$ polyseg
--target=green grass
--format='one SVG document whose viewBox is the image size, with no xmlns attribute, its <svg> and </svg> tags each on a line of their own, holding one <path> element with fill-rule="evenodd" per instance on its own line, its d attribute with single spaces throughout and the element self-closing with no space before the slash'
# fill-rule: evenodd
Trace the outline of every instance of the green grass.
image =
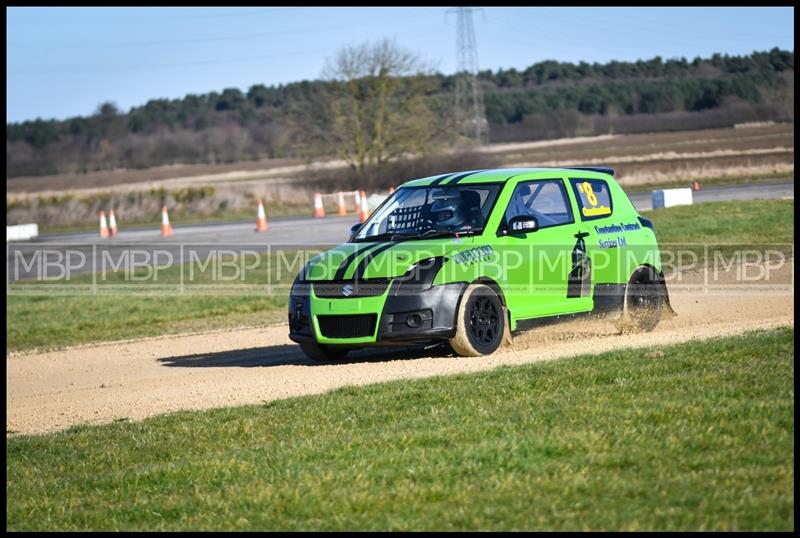
<svg viewBox="0 0 800 538">
<path fill-rule="evenodd" d="M 784 181 L 790 181 L 795 175 L 791 172 L 779 172 L 759 175 L 731 176 L 726 176 L 703 178 L 698 179 L 701 189 L 705 187 L 716 187 L 732 185 L 770 183 L 774 183 Z M 627 194 L 647 192 L 657 189 L 691 187 L 692 180 L 683 180 L 655 183 L 643 183 L 632 185 L 622 185 Z"/>
<path fill-rule="evenodd" d="M 711 202 L 687 206 L 678 206 L 644 212 L 653 222 L 659 244 L 720 243 L 762 244 L 793 243 L 794 209 L 794 200 L 755 200 L 743 201 Z"/>
<path fill-rule="evenodd" d="M 124 271 L 109 273 L 104 283 L 99 275 L 85 273 L 72 278 L 68 284 L 87 291 L 66 293 L 47 282 L 22 282 L 9 285 L 7 300 L 7 351 L 51 349 L 85 343 L 246 326 L 259 326 L 285 320 L 289 287 L 303 264 L 303 258 L 292 251 L 279 261 L 275 253 L 260 255 L 259 267 L 245 272 L 246 280 L 214 281 L 213 266 L 209 265 L 201 273 L 197 264 L 193 265 L 192 284 L 187 284 L 184 293 L 178 293 L 182 271 L 185 282 L 190 281 L 188 264 L 172 266 L 159 271 L 157 282 L 126 282 Z M 211 291 L 193 291 L 192 286 L 200 287 L 214 283 Z M 99 280 L 96 293 L 91 292 L 94 278 Z M 223 271 L 223 276 L 230 277 L 235 274 L 233 269 Z M 249 265 L 255 265 L 253 257 L 244 260 Z M 235 290 L 240 285 L 249 285 L 249 289 Z M 311 255 L 319 251 L 310 248 Z M 133 275 L 145 275 L 143 270 Z"/>
<path fill-rule="evenodd" d="M 161 299 L 156 295 L 143 295 L 147 290 L 147 283 L 137 287 L 140 293 L 98 294 L 62 296 L 49 292 L 47 283 L 30 285 L 10 284 L 7 299 L 7 351 L 56 348 L 91 342 L 105 341 L 218 328 L 261 325 L 285 319 L 286 288 L 275 295 L 261 290 L 217 295 L 196 295 L 189 292 Z M 773 200 L 769 201 L 720 202 L 655 210 L 648 213 L 655 225 L 657 238 L 663 249 L 687 247 L 703 256 L 703 247 L 697 243 L 793 243 L 793 227 L 794 209 L 792 200 Z M 268 280 L 266 272 L 250 271 L 246 283 L 276 282 L 285 286 L 291 283 L 297 271 L 286 271 L 279 280 L 274 271 Z M 159 273 L 159 285 L 179 282 L 181 267 L 176 266 Z M 74 279 L 71 283 L 89 285 L 92 281 L 92 274 L 85 274 Z M 111 282 L 123 282 L 123 274 L 111 275 Z M 24 287 L 31 296 L 15 293 Z M 201 284 L 209 280 L 201 278 L 195 281 Z M 720 247 L 726 253 L 733 247 Z"/>
<path fill-rule="evenodd" d="M 663 261 L 668 261 L 665 272 L 682 267 L 694 265 L 692 256 L 696 256 L 697 264 L 701 266 L 711 260 L 723 260 L 727 264 L 741 251 L 750 251 L 762 253 L 766 250 L 777 252 L 788 258 L 793 258 L 794 200 L 755 200 L 744 201 L 712 202 L 688 206 L 680 206 L 643 212 L 653 222 Z M 755 254 L 750 254 L 748 260 L 753 261 Z M 775 254 L 769 254 L 774 261 Z"/>
<path fill-rule="evenodd" d="M 251 219 L 255 221 L 255 209 L 232 211 L 226 210 L 218 211 L 212 214 L 200 216 L 190 211 L 181 211 L 173 209 L 170 213 L 170 218 L 174 226 L 198 224 L 226 223 Z M 764 183 L 771 183 L 788 180 L 793 177 L 793 173 L 775 173 L 770 174 L 743 176 L 727 176 L 711 178 L 702 178 L 701 187 Z M 267 218 L 284 217 L 309 216 L 310 212 L 308 204 L 270 202 L 267 207 Z M 647 192 L 657 189 L 680 187 L 691 187 L 691 181 L 682 180 L 665 183 L 643 184 L 624 186 L 624 190 L 629 194 Z M 59 226 L 53 226 L 45 224 L 40 225 L 40 234 L 97 231 L 98 227 L 97 221 L 90 224 Z M 161 217 L 160 213 L 152 218 L 128 220 L 117 218 L 119 225 L 124 229 L 134 229 L 147 228 L 160 229 Z"/>
<path fill-rule="evenodd" d="M 256 209 L 235 211 L 225 211 L 199 216 L 188 211 L 182 211 L 170 210 L 169 217 L 174 227 L 179 227 L 183 225 L 225 223 L 249 220 L 256 221 Z M 310 216 L 311 212 L 309 204 L 284 204 L 272 203 L 266 210 L 268 222 L 275 218 L 305 216 Z M 56 226 L 44 224 L 39 226 L 39 234 L 64 233 L 97 232 L 99 228 L 98 220 L 90 224 Z M 116 217 L 118 225 L 122 231 L 134 229 L 143 229 L 147 228 L 160 230 L 162 214 L 158 213 L 156 217 L 144 219 L 136 219 L 128 220 Z"/>
<path fill-rule="evenodd" d="M 664 347 L 629 350 L 491 370 L 487 372 L 344 388 L 326 394 L 203 412 L 180 412 L 133 423 L 120 422 L 104 426 L 81 426 L 56 434 L 7 439 L 7 528 L 13 530 L 466 530 L 793 530 L 794 439 L 793 334 L 788 328 Z"/>
<path fill-rule="evenodd" d="M 241 327 L 259 326 L 277 323 L 286 319 L 286 298 L 256 296 L 251 298 L 210 296 L 192 297 L 171 297 L 167 300 L 160 300 L 156 297 L 85 297 L 9 296 L 6 301 L 9 320 L 7 327 L 7 351 L 54 349 L 86 343 Z"/>
</svg>

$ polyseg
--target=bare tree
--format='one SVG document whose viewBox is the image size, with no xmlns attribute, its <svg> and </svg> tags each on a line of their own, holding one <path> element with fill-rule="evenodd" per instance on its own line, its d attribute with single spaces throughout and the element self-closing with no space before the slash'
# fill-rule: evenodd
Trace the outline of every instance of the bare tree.
<svg viewBox="0 0 800 538">
<path fill-rule="evenodd" d="M 432 77 L 432 70 L 425 65 L 415 53 L 400 48 L 392 41 L 385 39 L 378 42 L 347 46 L 339 50 L 334 57 L 328 60 L 322 75 L 326 83 L 326 88 L 309 109 L 312 117 L 313 133 L 334 154 L 348 162 L 355 171 L 363 176 L 369 167 L 380 168 L 391 159 L 410 154 L 428 154 L 453 131 L 452 120 L 446 108 L 447 103 L 433 95 L 438 89 L 438 82 Z"/>
</svg>

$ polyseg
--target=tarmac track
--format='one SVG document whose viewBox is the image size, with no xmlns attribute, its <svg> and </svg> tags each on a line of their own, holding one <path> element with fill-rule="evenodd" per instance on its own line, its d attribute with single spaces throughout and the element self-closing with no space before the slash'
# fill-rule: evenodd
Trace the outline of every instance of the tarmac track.
<svg viewBox="0 0 800 538">
<path fill-rule="evenodd" d="M 262 252 L 276 248 L 294 249 L 312 246 L 334 246 L 347 240 L 351 226 L 357 222 L 355 215 L 341 217 L 331 216 L 319 219 L 307 217 L 269 219 L 269 231 L 265 233 L 254 233 L 254 221 L 185 225 L 174 223 L 174 237 L 165 239 L 161 238 L 159 228 L 125 228 L 122 221 L 120 235 L 112 239 L 101 239 L 98 233 L 64 233 L 43 235 L 29 242 L 7 244 L 7 278 L 11 282 L 33 278 L 40 274 L 51 276 L 60 268 L 44 265 L 44 272 L 39 272 L 41 267 L 30 263 L 36 252 L 44 249 L 54 255 L 68 250 L 77 254 L 72 258 L 79 261 L 71 270 L 71 275 L 91 271 L 96 272 L 106 258 L 116 260 L 127 250 L 135 248 L 151 253 L 158 251 L 164 264 L 186 262 L 190 251 L 200 259 L 206 259 L 209 253 L 220 248 L 244 249 Z M 714 201 L 794 198 L 794 179 L 788 181 L 713 187 L 707 187 L 693 193 L 694 203 Z M 643 211 L 652 209 L 650 192 L 630 195 L 631 200 L 638 210 Z"/>
</svg>

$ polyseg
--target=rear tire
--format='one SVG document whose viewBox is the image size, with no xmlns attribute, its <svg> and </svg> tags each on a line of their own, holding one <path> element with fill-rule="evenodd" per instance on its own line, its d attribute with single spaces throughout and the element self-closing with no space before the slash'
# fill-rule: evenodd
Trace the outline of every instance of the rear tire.
<svg viewBox="0 0 800 538">
<path fill-rule="evenodd" d="M 302 351 L 309 359 L 320 362 L 339 360 L 344 359 L 350 350 L 348 348 L 336 347 L 315 342 L 304 342 L 299 344 Z"/>
<path fill-rule="evenodd" d="M 648 267 L 640 267 L 634 273 L 629 282 L 626 293 L 626 305 L 628 313 L 623 322 L 623 333 L 626 328 L 628 332 L 650 332 L 656 327 L 660 320 L 664 299 L 662 287 L 653 269 Z"/>
<path fill-rule="evenodd" d="M 510 340 L 506 318 L 506 311 L 496 293 L 488 286 L 481 284 L 471 284 L 466 289 L 460 303 L 456 319 L 456 335 L 449 340 L 450 346 L 459 356 L 475 356 L 488 355 L 496 351 L 501 344 Z"/>
</svg>

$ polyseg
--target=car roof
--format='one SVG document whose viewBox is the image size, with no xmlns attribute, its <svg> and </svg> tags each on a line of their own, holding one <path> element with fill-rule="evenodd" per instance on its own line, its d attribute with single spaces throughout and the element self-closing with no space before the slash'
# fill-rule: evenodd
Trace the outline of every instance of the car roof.
<svg viewBox="0 0 800 538">
<path fill-rule="evenodd" d="M 418 187 L 434 185 L 477 184 L 484 183 L 502 183 L 519 176 L 528 176 L 532 179 L 536 176 L 544 177 L 550 174 L 564 175 L 565 174 L 574 175 L 579 171 L 581 177 L 590 177 L 595 174 L 614 176 L 613 168 L 603 167 L 573 167 L 549 168 L 539 167 L 537 168 L 506 168 L 452 172 L 445 174 L 441 174 L 413 180 L 403 183 L 400 187 Z"/>
</svg>

